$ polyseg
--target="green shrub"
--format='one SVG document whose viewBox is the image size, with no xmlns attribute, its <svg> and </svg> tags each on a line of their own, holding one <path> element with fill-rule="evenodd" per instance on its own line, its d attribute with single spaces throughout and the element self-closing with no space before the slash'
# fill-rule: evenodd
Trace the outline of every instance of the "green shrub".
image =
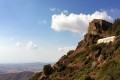
<svg viewBox="0 0 120 80">
<path fill-rule="evenodd" d="M 118 55 L 120 54 L 120 48 L 119 48 L 114 52 L 114 56 L 118 56 L 119 57 Z"/>
<path fill-rule="evenodd" d="M 96 44 L 98 40 L 98 39 L 102 38 L 98 35 L 93 35 L 93 43 L 95 43 Z"/>
<path fill-rule="evenodd" d="M 112 54 L 113 54 L 116 49 L 117 48 L 113 45 L 108 48 L 110 49 L 105 50 L 106 55 L 105 53 L 106 57 L 108 57 Z"/>
<path fill-rule="evenodd" d="M 105 47 L 106 47 L 106 44 L 105 43 L 101 43 L 99 44 L 95 44 L 90 47 L 90 50 L 93 51 L 97 51 L 99 49 L 100 50 Z"/>
<path fill-rule="evenodd" d="M 113 80 L 111 76 L 107 75 L 105 75 L 99 80 Z"/>
<path fill-rule="evenodd" d="M 120 35 L 120 19 L 116 19 L 113 24 L 112 29 L 112 30 L 114 34 L 114 35 L 118 36 L 116 35 Z"/>
<path fill-rule="evenodd" d="M 101 48 L 99 45 L 92 45 L 91 48 L 92 51 L 96 51 Z"/>
<path fill-rule="evenodd" d="M 120 25 L 120 19 L 119 18 L 115 20 L 113 24 L 114 27 L 116 27 Z"/>
<path fill-rule="evenodd" d="M 53 73 L 53 69 L 50 64 L 48 64 L 44 66 L 43 71 L 45 75 L 49 75 Z"/>
<path fill-rule="evenodd" d="M 103 77 L 106 78 L 106 80 L 109 80 L 107 79 L 108 78 L 112 77 L 113 79 L 112 80 L 120 80 L 120 75 L 119 74 L 120 74 L 120 64 L 114 60 L 108 60 L 107 62 L 104 66 L 100 71 L 101 78 Z M 103 80 L 105 80 L 104 78 Z M 107 75 L 105 76 L 105 75 Z M 106 77 L 107 76 L 107 77 Z M 108 77 L 109 76 L 109 77 Z M 101 79 L 102 80 L 102 79 Z"/>
<path fill-rule="evenodd" d="M 65 64 L 58 64 L 58 66 L 56 70 L 58 71 L 56 72 L 60 72 L 64 70 L 65 68 L 66 70 L 66 68 Z"/>
<path fill-rule="evenodd" d="M 98 46 L 102 48 L 106 46 L 106 43 L 101 43 L 96 45 L 98 45 Z"/>
<path fill-rule="evenodd" d="M 120 35 L 120 29 L 117 30 L 113 33 L 115 33 L 115 37 L 116 36 Z"/>
<path fill-rule="evenodd" d="M 80 80 L 93 80 L 90 76 L 86 75 L 82 75 L 80 78 Z"/>
<path fill-rule="evenodd" d="M 114 45 L 116 49 L 120 46 L 120 41 L 119 41 L 114 44 L 116 45 Z"/>
<path fill-rule="evenodd" d="M 88 55 L 88 53 L 84 52 L 80 52 L 75 58 L 76 63 L 77 62 L 82 61 L 84 61 Z"/>
</svg>

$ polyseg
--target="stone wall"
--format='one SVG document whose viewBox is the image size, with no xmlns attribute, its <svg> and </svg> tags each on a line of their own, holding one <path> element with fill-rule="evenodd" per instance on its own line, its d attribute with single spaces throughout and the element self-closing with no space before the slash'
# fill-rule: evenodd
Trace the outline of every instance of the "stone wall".
<svg viewBox="0 0 120 80">
<path fill-rule="evenodd" d="M 104 32 L 108 30 L 109 27 L 111 27 L 112 23 L 106 21 L 101 19 L 95 19 L 89 23 L 88 33 L 94 35 L 96 35 Z"/>
</svg>

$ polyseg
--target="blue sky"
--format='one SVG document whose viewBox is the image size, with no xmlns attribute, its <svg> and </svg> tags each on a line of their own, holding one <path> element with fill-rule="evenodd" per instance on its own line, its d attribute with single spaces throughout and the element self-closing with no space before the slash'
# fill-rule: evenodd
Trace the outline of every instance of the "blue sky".
<svg viewBox="0 0 120 80">
<path fill-rule="evenodd" d="M 82 39 L 83 39 L 83 34 L 87 32 L 88 24 L 93 18 L 99 18 L 107 20 L 113 22 L 114 19 L 118 17 L 119 18 L 120 11 L 119 0 L 115 1 L 111 0 L 107 1 L 99 0 L 94 0 L 90 1 L 84 0 L 70 0 L 72 1 L 64 0 L 0 0 L 0 63 L 16 63 L 37 62 L 54 62 L 56 61 L 70 49 L 74 49 L 78 42 Z"/>
</svg>

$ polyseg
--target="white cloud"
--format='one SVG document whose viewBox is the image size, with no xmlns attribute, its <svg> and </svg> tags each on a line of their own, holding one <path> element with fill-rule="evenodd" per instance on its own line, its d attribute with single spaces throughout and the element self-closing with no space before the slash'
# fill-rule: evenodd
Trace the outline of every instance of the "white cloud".
<svg viewBox="0 0 120 80">
<path fill-rule="evenodd" d="M 62 13 L 67 14 L 69 13 L 68 10 L 63 10 Z"/>
<path fill-rule="evenodd" d="M 50 11 L 55 12 L 60 12 L 63 11 L 58 8 L 50 8 Z"/>
<path fill-rule="evenodd" d="M 50 11 L 55 11 L 57 9 L 55 8 L 50 8 Z"/>
<path fill-rule="evenodd" d="M 16 43 L 16 47 L 22 47 L 24 45 L 22 43 L 18 42 Z"/>
<path fill-rule="evenodd" d="M 120 13 L 120 9 L 114 8 L 110 10 L 112 13 Z"/>
<path fill-rule="evenodd" d="M 112 22 L 113 20 L 113 18 L 112 17 L 108 15 L 106 11 L 96 11 L 92 14 L 82 14 L 84 13 L 76 14 L 72 13 L 68 15 L 64 14 L 65 13 L 57 14 L 56 16 L 56 14 L 52 16 L 52 19 L 51 28 L 55 30 L 56 31 L 62 31 L 66 30 L 74 32 L 82 33 L 86 33 L 88 28 L 89 22 L 90 22 L 94 19 L 102 19 Z"/>
<path fill-rule="evenodd" d="M 67 10 L 62 10 L 58 8 L 50 8 L 50 11 L 54 12 L 65 13 L 63 14 L 68 14 L 70 12 Z"/>
<path fill-rule="evenodd" d="M 58 51 L 67 52 L 70 50 L 74 50 L 75 48 L 75 46 L 68 46 L 66 47 L 60 47 L 57 49 Z"/>
<path fill-rule="evenodd" d="M 108 10 L 109 15 L 110 13 L 114 18 L 115 19 L 120 17 L 120 9 L 116 8 L 111 9 L 109 12 Z"/>
<path fill-rule="evenodd" d="M 29 41 L 28 45 L 27 43 L 27 48 L 30 49 L 37 49 L 39 47 L 31 41 Z"/>
<path fill-rule="evenodd" d="M 107 9 L 101 9 L 101 11 L 105 11 L 115 19 L 120 17 L 119 13 L 120 15 L 120 9 L 116 8 L 113 8 L 109 9 L 105 10 Z"/>
</svg>

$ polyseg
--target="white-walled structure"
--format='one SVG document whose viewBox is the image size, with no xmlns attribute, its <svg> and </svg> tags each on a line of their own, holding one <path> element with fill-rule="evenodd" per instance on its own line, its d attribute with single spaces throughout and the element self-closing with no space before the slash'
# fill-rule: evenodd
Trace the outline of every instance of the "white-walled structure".
<svg viewBox="0 0 120 80">
<path fill-rule="evenodd" d="M 108 37 L 100 39 L 97 41 L 97 44 L 102 43 L 107 43 L 112 42 L 117 38 L 114 36 L 110 36 L 112 37 Z"/>
</svg>

